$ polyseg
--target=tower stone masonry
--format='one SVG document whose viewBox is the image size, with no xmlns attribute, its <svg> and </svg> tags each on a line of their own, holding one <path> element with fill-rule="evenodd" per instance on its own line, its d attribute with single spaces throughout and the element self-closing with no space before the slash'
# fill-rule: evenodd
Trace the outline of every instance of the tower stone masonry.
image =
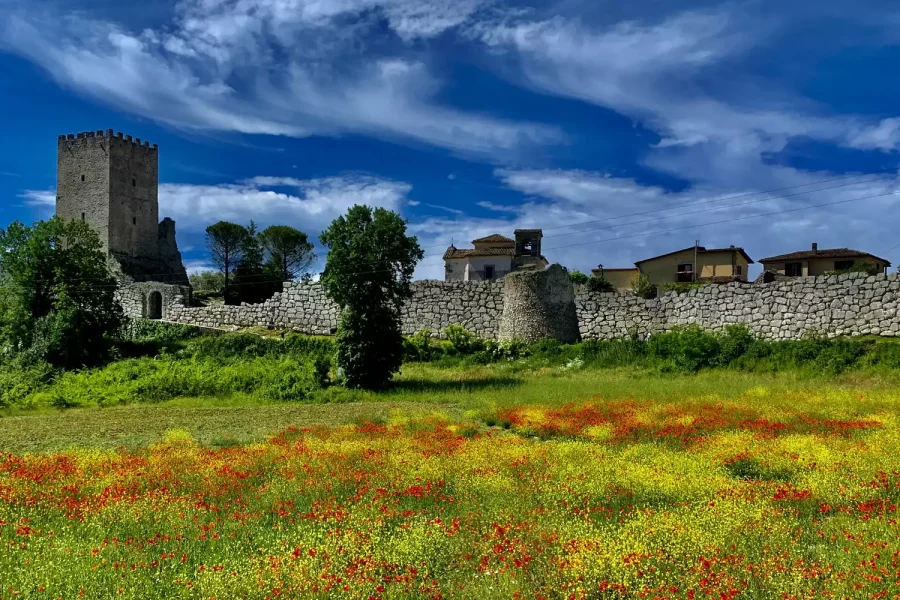
<svg viewBox="0 0 900 600">
<path fill-rule="evenodd" d="M 175 240 L 175 223 L 171 219 L 159 220 L 158 188 L 159 154 L 158 145 L 108 130 L 75 134 L 59 135 L 58 143 L 56 215 L 64 218 L 85 221 L 98 233 L 104 250 L 110 257 L 112 270 L 126 282 L 156 281 L 184 285 L 189 283 Z"/>
</svg>

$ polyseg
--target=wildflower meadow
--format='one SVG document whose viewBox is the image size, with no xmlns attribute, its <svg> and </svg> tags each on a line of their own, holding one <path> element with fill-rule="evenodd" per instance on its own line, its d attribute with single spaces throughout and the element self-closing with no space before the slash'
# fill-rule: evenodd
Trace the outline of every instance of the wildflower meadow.
<svg viewBox="0 0 900 600">
<path fill-rule="evenodd" d="M 727 400 L 715 395 L 680 401 L 599 398 L 559 405 L 529 404 L 469 412 L 462 418 L 396 414 L 380 422 L 284 429 L 264 442 L 215 448 L 196 443 L 187 432 L 175 430 L 144 448 L 0 455 L 0 597 L 18 598 L 659 598 L 900 598 L 900 531 L 897 508 L 900 497 L 900 425 L 897 395 L 806 390 L 774 393 L 760 386 Z"/>
</svg>

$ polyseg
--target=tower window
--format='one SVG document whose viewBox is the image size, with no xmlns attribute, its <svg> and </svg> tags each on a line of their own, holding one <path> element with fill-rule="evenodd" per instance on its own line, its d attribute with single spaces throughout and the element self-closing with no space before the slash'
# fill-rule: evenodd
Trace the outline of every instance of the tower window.
<svg viewBox="0 0 900 600">
<path fill-rule="evenodd" d="M 83 173 L 81 176 L 81 181 L 84 182 L 85 180 L 85 176 Z"/>
<path fill-rule="evenodd" d="M 136 225 L 136 217 L 133 217 L 133 225 Z"/>
<path fill-rule="evenodd" d="M 85 214 L 83 211 L 81 214 L 81 220 L 84 221 L 85 221 Z"/>
<path fill-rule="evenodd" d="M 132 186 L 135 187 L 136 187 L 136 180 L 134 179 L 132 179 Z"/>
</svg>

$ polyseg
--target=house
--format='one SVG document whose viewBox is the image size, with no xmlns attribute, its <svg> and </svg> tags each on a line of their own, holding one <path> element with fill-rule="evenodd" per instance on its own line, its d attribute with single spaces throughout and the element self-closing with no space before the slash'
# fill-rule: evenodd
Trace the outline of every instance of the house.
<svg viewBox="0 0 900 600">
<path fill-rule="evenodd" d="M 648 275 L 651 283 L 659 287 L 669 283 L 725 283 L 733 281 L 747 281 L 749 265 L 755 263 L 742 248 L 733 246 L 726 248 L 707 248 L 697 245 L 640 261 L 635 263 L 640 273 Z"/>
<path fill-rule="evenodd" d="M 459 249 L 452 245 L 444 252 L 445 270 L 445 281 L 484 281 L 500 279 L 510 272 L 524 268 L 546 268 L 548 262 L 541 252 L 542 229 L 518 229 L 514 231 L 515 240 L 499 234 L 494 234 L 472 241 L 473 249 Z"/>
<path fill-rule="evenodd" d="M 595 277 L 603 277 L 618 291 L 627 291 L 632 289 L 632 283 L 640 276 L 640 271 L 636 268 L 605 268 L 601 265 L 596 269 L 592 269 L 592 275 Z"/>
<path fill-rule="evenodd" d="M 887 260 L 868 253 L 846 248 L 828 249 L 819 249 L 817 243 L 813 243 L 810 250 L 796 252 L 765 258 L 760 261 L 765 272 L 788 277 L 802 277 L 823 275 L 831 271 L 840 271 L 847 270 L 865 263 L 873 264 L 881 272 L 885 272 L 892 264 Z"/>
</svg>

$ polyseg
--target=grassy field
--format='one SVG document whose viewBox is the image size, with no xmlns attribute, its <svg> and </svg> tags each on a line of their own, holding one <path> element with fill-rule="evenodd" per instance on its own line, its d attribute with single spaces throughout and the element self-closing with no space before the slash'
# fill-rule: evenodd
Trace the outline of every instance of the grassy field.
<svg viewBox="0 0 900 600">
<path fill-rule="evenodd" d="M 427 364 L 406 365 L 395 390 L 377 395 L 334 388 L 315 405 L 274 403 L 239 394 L 228 398 L 179 398 L 165 403 L 6 414 L 0 421 L 0 597 L 77 598 L 893 598 L 900 590 L 900 533 L 896 514 L 900 495 L 900 394 L 897 376 L 851 373 L 831 378 L 716 370 L 685 376 L 626 369 L 529 368 L 506 364 L 449 369 Z"/>
</svg>

